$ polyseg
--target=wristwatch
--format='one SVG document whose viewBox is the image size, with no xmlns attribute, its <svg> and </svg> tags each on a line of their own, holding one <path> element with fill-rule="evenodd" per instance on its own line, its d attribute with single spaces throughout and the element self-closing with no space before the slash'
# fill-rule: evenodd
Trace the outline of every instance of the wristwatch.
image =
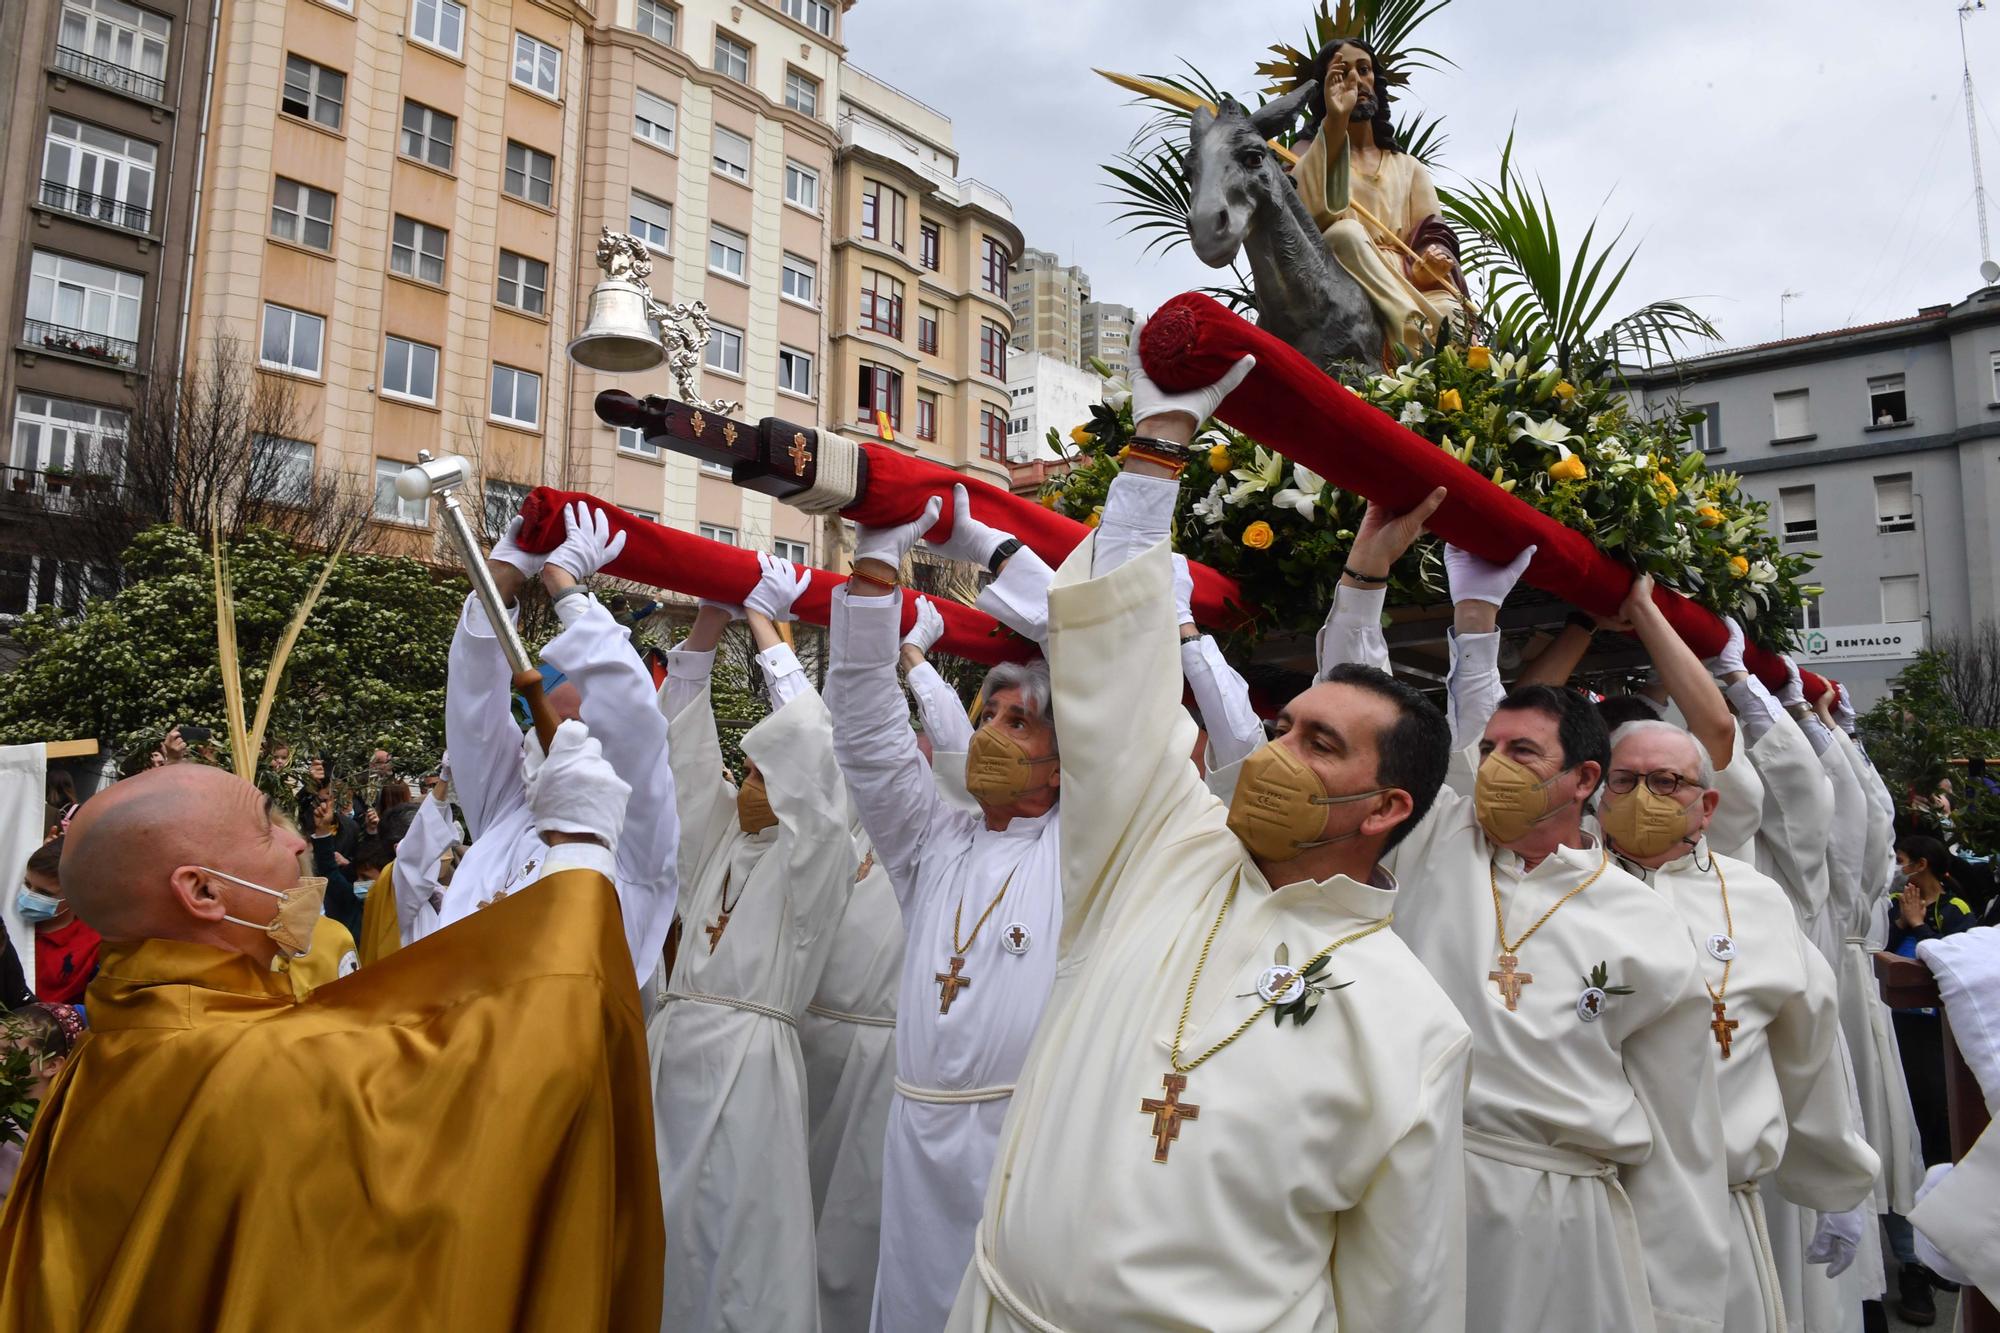
<svg viewBox="0 0 2000 1333">
<path fill-rule="evenodd" d="M 1002 565 L 1022 548 L 1023 543 L 1018 537 L 1008 537 L 994 549 L 987 566 L 988 572 L 997 575 L 1000 571 Z"/>
</svg>

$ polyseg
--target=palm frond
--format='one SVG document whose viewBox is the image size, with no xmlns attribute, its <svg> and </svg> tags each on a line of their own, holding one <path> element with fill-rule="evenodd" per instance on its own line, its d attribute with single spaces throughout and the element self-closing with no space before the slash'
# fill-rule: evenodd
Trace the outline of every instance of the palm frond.
<svg viewBox="0 0 2000 1333">
<path fill-rule="evenodd" d="M 1191 204 L 1182 148 L 1166 141 L 1144 156 L 1125 155 L 1103 167 L 1113 182 L 1113 201 L 1122 206 L 1114 219 L 1127 223 L 1126 234 L 1147 237 L 1143 253 L 1166 252 L 1188 243 L 1187 229 Z"/>
<path fill-rule="evenodd" d="M 1437 171 L 1442 153 L 1450 138 L 1444 130 L 1442 116 L 1414 112 L 1396 121 L 1394 128 L 1396 139 L 1405 151 L 1433 172 Z"/>
<path fill-rule="evenodd" d="M 219 669 L 225 704 L 225 721 L 229 734 L 233 769 L 244 781 L 255 781 L 257 756 L 250 750 L 245 722 L 239 665 L 233 588 L 221 535 L 223 525 L 218 507 L 211 505 L 210 530 Z"/>
<path fill-rule="evenodd" d="M 255 716 L 247 734 L 247 749 L 252 758 L 261 752 L 262 740 L 284 671 L 293 648 L 345 550 L 348 538 L 342 537 L 328 554 L 316 579 L 299 605 L 274 650 L 267 669 Z"/>
</svg>

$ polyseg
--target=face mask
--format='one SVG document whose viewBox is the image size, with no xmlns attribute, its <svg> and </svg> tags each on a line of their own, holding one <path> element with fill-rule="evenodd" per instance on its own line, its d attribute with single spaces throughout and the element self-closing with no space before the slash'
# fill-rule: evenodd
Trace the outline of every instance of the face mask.
<svg viewBox="0 0 2000 1333">
<path fill-rule="evenodd" d="M 20 915 L 26 922 L 35 923 L 51 920 L 60 914 L 63 909 L 62 900 L 39 892 L 24 884 L 17 892 L 16 905 Z"/>
<path fill-rule="evenodd" d="M 1330 838 L 1318 838 L 1325 825 L 1324 807 L 1367 799 L 1391 789 L 1381 788 L 1340 796 L 1328 796 L 1318 775 L 1285 746 L 1273 740 L 1243 760 L 1227 823 L 1253 856 L 1268 861 L 1285 861 L 1309 850 L 1359 837 L 1359 829 Z"/>
<path fill-rule="evenodd" d="M 1494 842 L 1505 845 L 1524 837 L 1540 823 L 1558 813 L 1571 803 L 1566 801 L 1552 807 L 1547 789 L 1569 770 L 1562 770 L 1547 780 L 1538 779 L 1532 771 L 1496 750 L 1482 762 L 1475 780 L 1475 813 L 1480 824 Z"/>
<path fill-rule="evenodd" d="M 1659 856 L 1682 842 L 1689 841 L 1688 826 L 1692 805 L 1683 808 L 1675 799 L 1655 793 L 1642 781 L 1628 794 L 1608 798 L 1600 810 L 1601 829 L 1618 850 L 1628 856 L 1643 860 Z"/>
<path fill-rule="evenodd" d="M 737 799 L 737 811 L 739 826 L 744 833 L 754 835 L 774 826 L 779 822 L 769 802 L 766 785 L 760 773 L 749 777 L 739 788 Z"/>
<path fill-rule="evenodd" d="M 206 873 L 234 884 L 280 900 L 276 915 L 267 923 L 253 922 L 225 914 L 223 919 L 232 923 L 264 931 L 281 951 L 295 958 L 302 958 L 309 952 L 313 931 L 321 915 L 327 880 L 321 877 L 302 877 L 291 890 L 279 891 L 206 867 L 195 867 Z"/>
<path fill-rule="evenodd" d="M 1032 759 L 1017 741 L 991 725 L 976 731 L 968 748 L 966 763 L 966 786 L 970 795 L 983 806 L 1009 806 L 1032 792 L 1044 789 L 1049 784 L 1034 782 L 1035 768 L 1058 761 L 1054 754 Z"/>
</svg>

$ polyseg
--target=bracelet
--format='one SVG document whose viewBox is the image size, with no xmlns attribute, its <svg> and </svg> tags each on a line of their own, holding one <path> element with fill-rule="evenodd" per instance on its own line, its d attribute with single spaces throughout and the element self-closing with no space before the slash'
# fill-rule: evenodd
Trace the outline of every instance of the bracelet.
<svg viewBox="0 0 2000 1333">
<path fill-rule="evenodd" d="M 1185 456 L 1170 456 L 1155 452 L 1136 441 L 1126 447 L 1125 453 L 1130 456 L 1139 458 L 1167 470 L 1173 478 L 1178 478 L 1185 469 L 1188 461 Z"/>
<path fill-rule="evenodd" d="M 899 584 L 882 580 L 861 572 L 857 567 L 851 566 L 849 578 L 850 583 L 860 583 L 872 585 L 888 594 L 894 594 L 900 591 Z"/>
<path fill-rule="evenodd" d="M 1361 584 L 1386 585 L 1391 581 L 1389 575 L 1377 576 L 1367 575 L 1353 570 L 1350 566 L 1343 569 L 1343 575 Z"/>
</svg>

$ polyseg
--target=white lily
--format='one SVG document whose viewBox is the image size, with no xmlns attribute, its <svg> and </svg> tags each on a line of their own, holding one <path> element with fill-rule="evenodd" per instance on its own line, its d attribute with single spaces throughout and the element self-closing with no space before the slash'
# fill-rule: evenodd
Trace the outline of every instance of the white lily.
<svg viewBox="0 0 2000 1333">
<path fill-rule="evenodd" d="M 1192 508 L 1193 514 L 1211 528 L 1221 525 L 1225 518 L 1227 480 L 1218 478 L 1204 498 L 1196 502 Z"/>
<path fill-rule="evenodd" d="M 1272 497 L 1272 501 L 1276 506 L 1292 508 L 1307 520 L 1313 518 L 1318 505 L 1321 493 L 1327 484 L 1325 479 L 1303 465 L 1293 465 L 1293 486 L 1279 490 Z"/>
<path fill-rule="evenodd" d="M 1379 388 L 1393 397 L 1408 397 L 1425 383 L 1427 377 L 1418 369 L 1409 365 L 1403 365 L 1377 378 L 1376 383 Z"/>
<path fill-rule="evenodd" d="M 1537 421 L 1523 412 L 1516 412 L 1513 416 L 1513 440 L 1532 439 L 1545 446 L 1560 448 L 1564 442 L 1573 437 L 1574 432 L 1560 421 L 1552 417 Z M 1563 456 L 1567 456 L 1568 450 L 1562 449 Z"/>
<path fill-rule="evenodd" d="M 1405 404 L 1398 418 L 1399 423 L 1409 427 L 1426 421 L 1429 415 L 1428 411 L 1422 404 L 1413 400 Z"/>
<path fill-rule="evenodd" d="M 1526 358 L 1512 353 L 1502 353 L 1493 360 L 1492 373 L 1496 379 L 1520 378 L 1525 379 L 1534 373 L 1534 368 Z"/>
<path fill-rule="evenodd" d="M 1255 495 L 1276 490 L 1282 485 L 1285 462 L 1284 456 L 1258 446 L 1253 449 L 1253 461 L 1250 466 L 1233 469 L 1230 475 L 1239 482 L 1228 494 L 1227 503 L 1233 506 L 1242 504 Z"/>
<path fill-rule="evenodd" d="M 1751 564 L 1748 575 L 1749 581 L 1754 585 L 1762 585 L 1774 583 L 1778 576 L 1775 566 L 1768 560 L 1760 559 Z"/>
<path fill-rule="evenodd" d="M 1114 375 L 1104 380 L 1102 401 L 1115 411 L 1122 411 L 1132 399 L 1132 388 L 1128 379 L 1122 375 Z"/>
</svg>

